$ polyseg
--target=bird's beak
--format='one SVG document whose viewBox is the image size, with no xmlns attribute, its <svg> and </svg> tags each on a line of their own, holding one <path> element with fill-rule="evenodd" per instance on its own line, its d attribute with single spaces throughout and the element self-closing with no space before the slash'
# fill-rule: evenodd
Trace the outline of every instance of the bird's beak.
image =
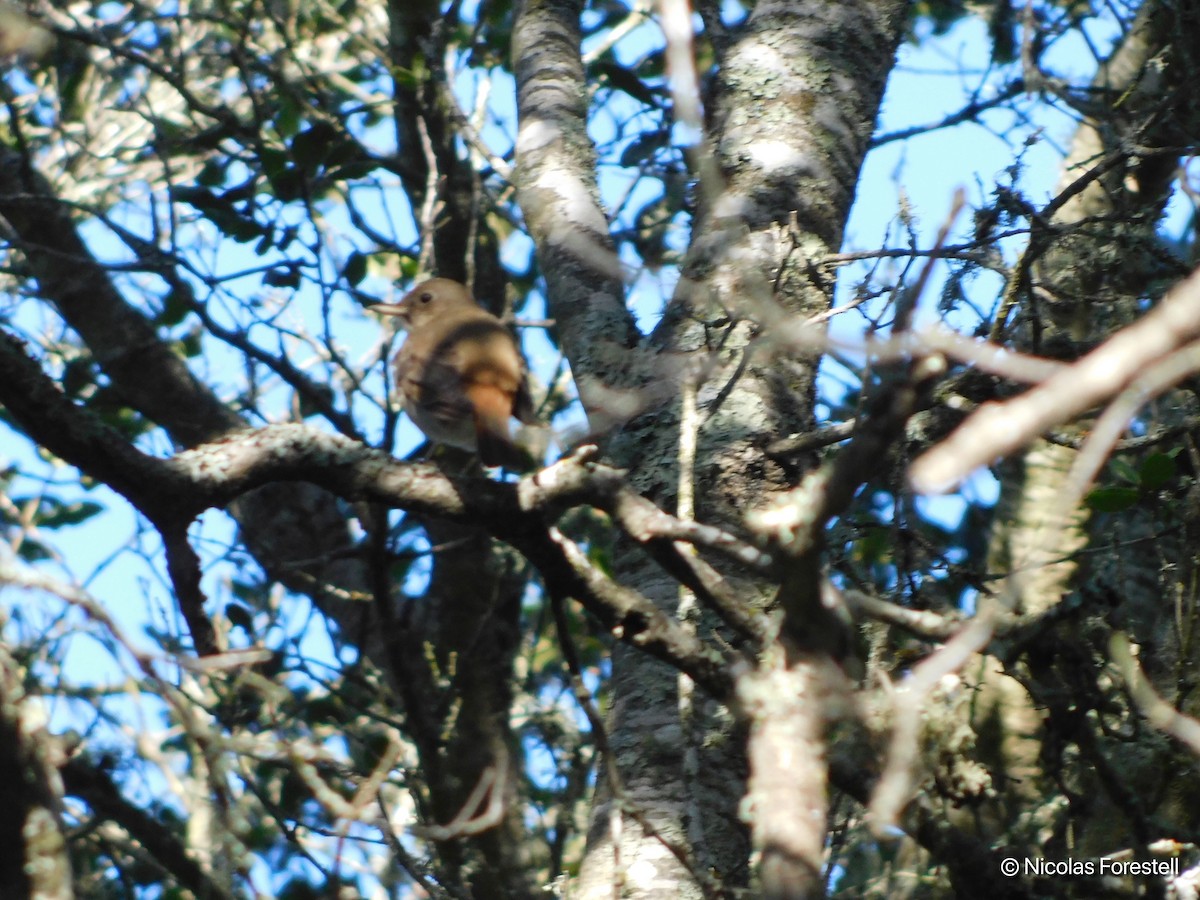
<svg viewBox="0 0 1200 900">
<path fill-rule="evenodd" d="M 381 315 L 398 316 L 406 326 L 409 321 L 409 316 L 410 310 L 401 304 L 379 303 L 366 307 L 371 311 Z"/>
</svg>

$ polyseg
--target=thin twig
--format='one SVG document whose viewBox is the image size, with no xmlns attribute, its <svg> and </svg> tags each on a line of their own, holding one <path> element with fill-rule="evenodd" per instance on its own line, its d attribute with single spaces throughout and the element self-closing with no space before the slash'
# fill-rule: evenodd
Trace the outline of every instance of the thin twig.
<svg viewBox="0 0 1200 900">
<path fill-rule="evenodd" d="M 1120 331 L 1077 362 L 1061 370 L 1024 394 L 1003 403 L 986 403 L 945 440 L 922 455 L 912 465 L 908 474 L 914 489 L 925 494 L 951 490 L 974 469 L 1018 449 L 1046 431 L 1069 420 L 1121 391 L 1149 366 L 1195 338 L 1200 330 L 1200 272 L 1196 272 L 1180 285 L 1174 288 L 1152 312 Z"/>
<path fill-rule="evenodd" d="M 995 611 L 992 606 L 980 612 L 961 630 L 935 653 L 916 665 L 898 690 L 892 691 L 893 709 L 893 728 L 884 770 L 874 789 L 868 809 L 871 825 L 876 834 L 885 835 L 897 827 L 902 813 L 911 798 L 920 749 L 920 731 L 923 720 L 921 711 L 926 698 L 942 678 L 960 670 L 988 643 L 992 636 Z"/>
<path fill-rule="evenodd" d="M 1158 694 L 1146 678 L 1139 663 L 1134 649 L 1126 635 L 1121 632 L 1114 632 L 1109 641 L 1109 655 L 1120 670 L 1130 695 L 1139 711 L 1152 726 L 1184 743 L 1195 755 L 1200 756 L 1200 721 L 1180 712 Z"/>
<path fill-rule="evenodd" d="M 477 782 L 458 814 L 446 825 L 425 826 L 418 829 L 420 834 L 436 841 L 444 841 L 477 835 L 499 824 L 505 812 L 504 788 L 510 761 L 506 750 L 495 763 L 486 767 L 481 773 Z M 487 804 L 483 811 L 475 814 L 486 799 Z"/>
</svg>

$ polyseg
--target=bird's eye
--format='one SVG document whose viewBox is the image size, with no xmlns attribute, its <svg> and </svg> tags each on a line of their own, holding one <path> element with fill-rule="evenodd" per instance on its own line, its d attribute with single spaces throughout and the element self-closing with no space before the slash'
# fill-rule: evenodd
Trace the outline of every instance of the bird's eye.
<svg viewBox="0 0 1200 900">
<path fill-rule="evenodd" d="M 429 292 L 425 292 L 420 295 L 419 299 L 421 303 L 426 303 L 430 302 L 433 298 L 433 294 Z"/>
</svg>

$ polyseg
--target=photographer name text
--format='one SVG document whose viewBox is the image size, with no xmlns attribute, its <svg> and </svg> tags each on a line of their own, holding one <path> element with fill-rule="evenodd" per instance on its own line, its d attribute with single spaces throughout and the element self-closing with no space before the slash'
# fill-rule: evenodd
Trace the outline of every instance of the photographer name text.
<svg viewBox="0 0 1200 900">
<path fill-rule="evenodd" d="M 1141 876 L 1178 876 L 1180 872 L 1179 857 L 1144 861 L 1110 859 L 1106 858 L 1053 860 L 1033 858 L 1010 858 L 1003 859 L 1000 867 L 1003 875 L 1011 877 L 1016 875 L 1037 877 L 1058 876 L 1113 876 L 1118 877 Z"/>
</svg>

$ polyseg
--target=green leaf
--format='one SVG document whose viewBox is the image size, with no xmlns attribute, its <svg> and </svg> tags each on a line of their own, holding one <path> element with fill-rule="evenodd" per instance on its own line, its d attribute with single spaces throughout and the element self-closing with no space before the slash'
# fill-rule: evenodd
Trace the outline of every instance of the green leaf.
<svg viewBox="0 0 1200 900">
<path fill-rule="evenodd" d="M 1139 474 L 1130 463 L 1120 457 L 1115 457 L 1109 461 L 1111 469 L 1118 479 L 1133 484 L 1139 484 L 1141 479 Z"/>
<path fill-rule="evenodd" d="M 614 62 L 600 61 L 595 64 L 596 73 L 604 78 L 612 88 L 620 90 L 646 105 L 659 108 L 662 104 L 661 98 L 662 90 L 648 84 L 633 71 Z"/>
<path fill-rule="evenodd" d="M 329 159 L 331 151 L 337 142 L 338 134 L 332 125 L 326 122 L 317 122 L 311 127 L 297 135 L 292 142 L 291 148 L 294 161 L 301 168 L 310 173 L 315 173 L 321 165 Z"/>
<path fill-rule="evenodd" d="M 92 501 L 78 501 L 70 503 L 61 503 L 56 501 L 47 508 L 45 502 L 35 521 L 38 526 L 42 528 L 51 529 L 80 524 L 104 511 L 106 507 Z"/>
<path fill-rule="evenodd" d="M 187 203 L 199 211 L 203 216 L 214 224 L 222 233 L 240 243 L 247 243 L 262 236 L 267 231 L 251 218 L 243 215 L 236 210 L 230 197 L 231 191 L 219 197 L 208 189 L 191 186 L 176 189 L 173 193 L 176 200 Z"/>
<path fill-rule="evenodd" d="M 262 170 L 268 179 L 272 181 L 287 169 L 290 161 L 287 152 L 281 149 L 269 147 L 265 147 L 260 150 L 259 155 L 262 165 Z"/>
<path fill-rule="evenodd" d="M 379 167 L 374 159 L 362 159 L 350 162 L 332 169 L 327 173 L 332 180 L 351 180 L 367 177 Z"/>
<path fill-rule="evenodd" d="M 593 545 L 588 548 L 587 555 L 589 562 L 603 573 L 612 577 L 614 572 L 613 563 L 611 556 L 607 549 L 598 545 Z"/>
<path fill-rule="evenodd" d="M 1147 490 L 1154 490 L 1163 486 L 1175 478 L 1177 471 L 1176 463 L 1172 457 L 1164 453 L 1155 453 L 1145 459 L 1140 468 L 1139 479 L 1142 487 Z"/>
<path fill-rule="evenodd" d="M 666 74 L 666 50 L 665 45 L 650 52 L 641 58 L 638 64 L 638 73 L 644 78 L 652 78 L 656 77 L 665 78 Z"/>
<path fill-rule="evenodd" d="M 298 267 L 289 266 L 273 268 L 264 274 L 263 283 L 269 286 L 296 289 L 300 282 L 300 272 Z"/>
<path fill-rule="evenodd" d="M 206 187 L 195 185 L 181 185 L 172 189 L 172 196 L 178 202 L 186 203 L 200 210 L 210 208 L 224 203 L 213 191 Z"/>
<path fill-rule="evenodd" d="M 43 543 L 32 538 L 26 537 L 21 543 L 17 552 L 18 558 L 24 562 L 31 563 L 43 561 L 52 557 L 51 553 Z"/>
<path fill-rule="evenodd" d="M 278 133 L 285 138 L 294 135 L 298 131 L 302 121 L 302 107 L 288 96 L 285 92 L 280 92 L 280 104 L 279 111 L 274 120 L 275 127 Z"/>
<path fill-rule="evenodd" d="M 302 196 L 305 179 L 304 173 L 300 169 L 293 167 L 289 167 L 269 178 L 274 195 L 281 201 L 287 203 L 295 201 Z"/>
<path fill-rule="evenodd" d="M 255 246 L 254 251 L 255 255 L 260 256 L 264 256 L 271 250 L 274 245 L 273 236 L 273 227 L 272 225 Z"/>
<path fill-rule="evenodd" d="M 184 284 L 183 289 L 173 288 L 164 296 L 162 309 L 157 318 L 157 323 L 166 327 L 172 327 L 181 323 L 186 316 L 192 311 L 192 304 L 194 297 L 189 287 Z"/>
<path fill-rule="evenodd" d="M 205 162 L 196 178 L 196 184 L 210 188 L 223 186 L 226 178 L 227 161 L 218 159 L 210 159 Z"/>
<path fill-rule="evenodd" d="M 1118 512 L 1129 508 L 1136 504 L 1140 496 L 1140 492 L 1134 488 L 1113 486 L 1096 488 L 1087 495 L 1086 500 L 1087 506 L 1096 512 Z"/>
<path fill-rule="evenodd" d="M 336 166 L 360 164 L 364 161 L 365 151 L 356 141 L 345 135 L 339 135 L 331 142 L 323 164 L 329 169 Z"/>
<path fill-rule="evenodd" d="M 203 348 L 203 337 L 205 333 L 202 328 L 197 327 L 192 330 L 181 339 L 179 343 L 185 357 L 191 359 L 197 358 L 201 355 Z"/>
<path fill-rule="evenodd" d="M 283 230 L 283 232 L 277 243 L 278 249 L 282 252 L 286 251 L 298 235 L 298 228 L 294 225 L 287 225 Z"/>
<path fill-rule="evenodd" d="M 260 238 L 267 230 L 252 219 L 237 214 L 225 215 L 214 214 L 206 216 L 226 234 L 236 242 L 245 244 Z"/>
<path fill-rule="evenodd" d="M 396 87 L 411 90 L 413 90 L 420 86 L 421 80 L 416 73 L 410 70 L 398 67 L 394 67 L 391 71 L 392 78 Z"/>
<path fill-rule="evenodd" d="M 368 255 L 356 251 L 351 253 L 347 260 L 343 273 L 343 276 L 348 284 L 352 286 L 357 286 L 365 278 L 368 268 Z"/>
<path fill-rule="evenodd" d="M 228 603 L 225 608 L 225 613 L 226 617 L 234 627 L 238 627 L 249 633 L 253 633 L 253 613 L 249 608 L 239 603 Z"/>
</svg>

